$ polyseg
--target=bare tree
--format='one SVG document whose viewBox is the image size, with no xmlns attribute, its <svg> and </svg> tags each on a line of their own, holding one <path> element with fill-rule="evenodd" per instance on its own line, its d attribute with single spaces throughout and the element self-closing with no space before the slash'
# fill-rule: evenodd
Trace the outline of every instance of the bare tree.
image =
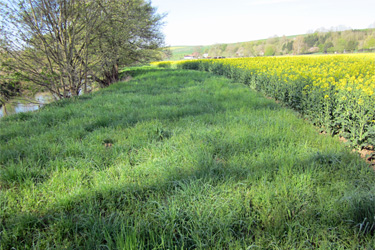
<svg viewBox="0 0 375 250">
<path fill-rule="evenodd" d="M 50 91 L 56 99 L 65 98 L 78 95 L 82 90 L 86 92 L 89 81 L 98 81 L 102 86 L 106 86 L 118 80 L 119 65 L 127 65 L 149 59 L 158 54 L 156 52 L 163 44 L 163 37 L 159 30 L 161 23 L 162 16 L 156 15 L 155 10 L 149 3 L 142 0 L 113 0 L 109 1 L 91 0 L 1 0 L 1 24 L 0 37 L 4 42 L 3 49 L 7 56 L 11 58 L 12 68 L 22 76 L 24 80 L 32 82 Z"/>
<path fill-rule="evenodd" d="M 3 16 L 1 33 L 2 37 L 5 42 L 4 50 L 12 60 L 12 67 L 26 80 L 32 82 L 49 90 L 54 96 L 57 99 L 78 95 L 84 83 L 84 79 L 88 70 L 87 66 L 87 56 L 88 48 L 87 37 L 88 31 L 93 29 L 94 20 L 94 16 L 87 14 L 89 6 L 94 4 L 85 1 L 71 0 L 38 0 L 18 1 L 15 0 L 11 1 L 2 1 L 2 16 Z"/>
<path fill-rule="evenodd" d="M 114 0 L 110 1 L 98 1 L 103 11 L 102 22 L 96 31 L 96 37 L 94 44 L 95 54 L 100 63 L 97 66 L 95 71 L 100 73 L 95 75 L 95 79 L 103 86 L 107 86 L 119 80 L 119 66 L 130 66 L 135 64 L 149 61 L 151 59 L 155 59 L 160 56 L 160 49 L 164 47 L 164 38 L 160 30 L 162 23 L 163 16 L 156 14 L 156 9 L 152 7 L 150 3 L 143 0 Z"/>
<path fill-rule="evenodd" d="M 302 36 L 297 36 L 294 41 L 293 46 L 294 53 L 299 54 L 300 54 L 304 53 L 306 49 L 306 45 L 304 41 L 304 37 Z"/>
</svg>

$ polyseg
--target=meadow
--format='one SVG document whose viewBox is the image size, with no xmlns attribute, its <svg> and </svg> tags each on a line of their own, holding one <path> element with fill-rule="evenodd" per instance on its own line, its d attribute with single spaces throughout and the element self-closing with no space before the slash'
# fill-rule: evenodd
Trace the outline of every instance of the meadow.
<svg viewBox="0 0 375 250">
<path fill-rule="evenodd" d="M 253 249 L 372 249 L 375 245 L 375 173 L 366 163 L 336 138 L 319 134 L 319 130 L 293 110 L 284 107 L 243 84 L 205 72 L 165 69 L 140 69 L 127 72 L 134 77 L 130 81 L 118 83 L 94 93 L 47 105 L 37 112 L 23 113 L 1 118 L 0 126 L 0 249 Z"/>
<path fill-rule="evenodd" d="M 196 49 L 200 54 L 202 49 L 207 48 L 210 46 L 199 46 L 200 48 L 199 50 L 197 49 L 193 46 L 173 46 L 175 47 L 170 47 L 170 49 L 171 55 L 170 60 L 181 60 L 183 59 L 185 55 L 191 55 Z"/>
</svg>

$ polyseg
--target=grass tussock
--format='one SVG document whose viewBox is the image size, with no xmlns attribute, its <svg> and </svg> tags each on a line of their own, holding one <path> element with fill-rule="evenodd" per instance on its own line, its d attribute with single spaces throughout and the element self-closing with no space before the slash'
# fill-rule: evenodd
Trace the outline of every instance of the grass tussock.
<svg viewBox="0 0 375 250">
<path fill-rule="evenodd" d="M 85 96 L 48 105 L 38 112 L 17 114 L 0 120 L 0 249 L 63 249 L 295 249 L 327 249 L 370 248 L 374 246 L 375 218 L 374 173 L 355 155 L 333 138 L 321 135 L 308 123 L 298 118 L 294 112 L 284 108 L 241 85 L 207 73 L 176 70 L 160 70 L 153 72 L 141 72 L 130 81 L 113 85 L 107 89 Z"/>
</svg>

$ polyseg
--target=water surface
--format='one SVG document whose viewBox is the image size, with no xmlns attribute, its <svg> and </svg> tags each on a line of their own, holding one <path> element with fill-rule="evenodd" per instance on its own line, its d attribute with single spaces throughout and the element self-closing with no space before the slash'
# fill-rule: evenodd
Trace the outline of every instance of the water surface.
<svg viewBox="0 0 375 250">
<path fill-rule="evenodd" d="M 41 92 L 43 93 L 37 93 L 34 97 L 32 101 L 23 100 L 19 100 L 17 101 L 16 99 L 12 100 L 7 104 L 6 105 L 1 107 L 0 112 L 0 117 L 2 117 L 7 114 L 5 114 L 5 107 L 8 115 L 23 112 L 35 111 L 37 110 L 44 105 L 53 101 L 53 97 L 50 93 L 46 92 Z"/>
</svg>

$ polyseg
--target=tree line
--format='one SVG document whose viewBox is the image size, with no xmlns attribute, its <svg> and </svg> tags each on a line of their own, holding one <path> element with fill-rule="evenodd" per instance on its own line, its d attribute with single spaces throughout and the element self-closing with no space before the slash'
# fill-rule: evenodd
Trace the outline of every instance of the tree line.
<svg viewBox="0 0 375 250">
<path fill-rule="evenodd" d="M 164 38 L 160 30 L 164 16 L 156 13 L 156 10 L 149 1 L 141 0 L 1 0 L 0 54 L 1 66 L 1 86 L 0 90 L 2 102 L 16 94 L 14 90 L 18 85 L 14 82 L 20 82 L 50 91 L 56 99 L 61 99 L 76 96 L 83 92 L 87 92 L 89 87 L 95 84 L 105 87 L 119 80 L 119 67 L 132 65 L 158 59 L 164 47 Z"/>
<path fill-rule="evenodd" d="M 367 51 L 375 51 L 375 29 L 365 29 L 363 30 L 327 31 L 317 31 L 313 33 L 302 35 L 286 37 L 287 36 L 277 37 L 273 37 L 263 40 L 230 44 L 217 44 L 205 47 L 198 46 L 194 48 L 194 52 L 198 52 L 202 55 L 207 54 L 211 57 L 221 56 L 228 57 L 247 57 L 266 56 L 289 55 L 295 55 L 319 53 L 349 53 Z"/>
</svg>

